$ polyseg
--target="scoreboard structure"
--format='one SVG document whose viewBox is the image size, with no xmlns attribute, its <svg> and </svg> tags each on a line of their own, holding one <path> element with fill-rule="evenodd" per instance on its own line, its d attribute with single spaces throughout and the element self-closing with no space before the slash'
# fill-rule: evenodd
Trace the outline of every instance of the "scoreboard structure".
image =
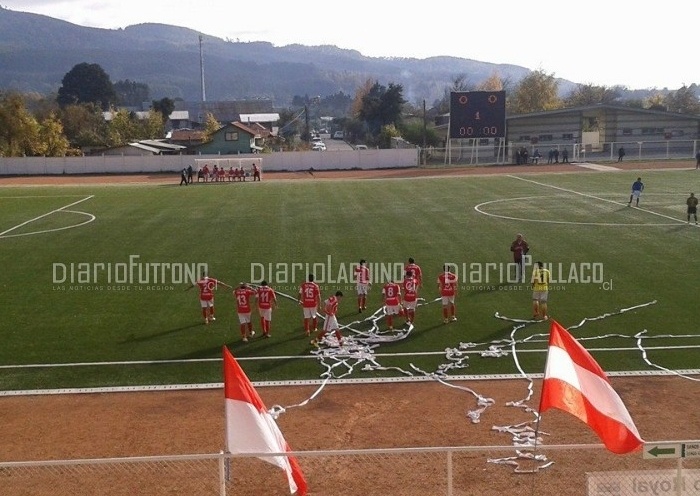
<svg viewBox="0 0 700 496">
<path fill-rule="evenodd" d="M 451 92 L 450 105 L 450 117 L 449 124 L 450 128 L 449 139 L 499 138 L 506 138 L 505 91 L 470 91 L 468 92 Z"/>
</svg>

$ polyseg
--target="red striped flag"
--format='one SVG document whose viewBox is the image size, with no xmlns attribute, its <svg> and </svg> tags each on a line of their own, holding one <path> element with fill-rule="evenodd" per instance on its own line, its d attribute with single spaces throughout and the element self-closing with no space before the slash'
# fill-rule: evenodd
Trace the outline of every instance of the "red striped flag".
<svg viewBox="0 0 700 496">
<path fill-rule="evenodd" d="M 226 422 L 226 445 L 228 453 L 283 453 L 292 451 L 285 440 L 274 419 L 269 413 L 254 387 L 229 350 L 224 345 L 223 349 Z M 260 459 L 277 466 L 285 471 L 289 484 L 291 494 L 307 495 L 307 485 L 300 467 L 295 457 L 278 455 L 276 456 L 260 457 Z"/>
<path fill-rule="evenodd" d="M 633 421 L 623 402 L 611 385 L 605 373 L 584 347 L 557 322 L 551 320 L 551 326 L 547 359 L 539 410 L 540 414 L 552 407 L 572 414 L 588 425 L 599 437 L 609 451 L 619 454 L 627 453 L 639 449 L 644 442 L 641 438 Z"/>
</svg>

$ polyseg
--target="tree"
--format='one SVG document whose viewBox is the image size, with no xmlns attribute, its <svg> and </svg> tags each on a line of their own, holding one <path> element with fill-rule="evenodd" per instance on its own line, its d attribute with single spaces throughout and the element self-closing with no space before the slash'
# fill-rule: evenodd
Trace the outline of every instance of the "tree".
<svg viewBox="0 0 700 496">
<path fill-rule="evenodd" d="M 64 77 L 58 92 L 57 101 L 61 107 L 72 104 L 81 103 L 93 103 L 98 104 L 104 110 L 108 110 L 112 104 L 115 104 L 117 99 L 114 88 L 106 72 L 97 64 L 80 63 L 73 67 Z"/>
<path fill-rule="evenodd" d="M 565 107 L 574 107 L 598 104 L 611 104 L 617 102 L 621 95 L 621 87 L 614 87 L 598 86 L 590 84 L 579 84 L 564 100 Z"/>
<path fill-rule="evenodd" d="M 167 97 L 157 101 L 152 101 L 152 109 L 160 113 L 163 119 L 163 123 L 167 122 L 175 107 L 174 101 Z"/>
<path fill-rule="evenodd" d="M 358 117 L 366 123 L 369 134 L 374 138 L 378 137 L 382 127 L 390 124 L 395 126 L 399 124 L 402 110 L 402 107 L 406 102 L 403 97 L 403 86 L 392 83 L 387 87 L 375 82 L 368 93 L 362 99 L 362 105 Z"/>
<path fill-rule="evenodd" d="M 558 97 L 558 86 L 554 74 L 548 74 L 541 70 L 537 70 L 532 72 L 527 76 L 521 80 L 517 86 L 513 95 L 509 100 L 509 109 L 512 114 L 519 114 L 552 110 L 561 108 L 561 103 Z"/>
<path fill-rule="evenodd" d="M 150 90 L 147 84 L 143 83 L 138 83 L 127 79 L 118 81 L 113 85 L 117 99 L 116 102 L 121 106 L 136 107 L 140 108 L 143 103 L 149 101 Z"/>
<path fill-rule="evenodd" d="M 62 157 L 66 155 L 70 148 L 70 144 L 63 132 L 63 126 L 55 114 L 51 114 L 41 122 L 39 134 L 39 141 L 42 148 L 42 155 L 52 157 Z"/>
<path fill-rule="evenodd" d="M 453 80 L 451 86 L 445 89 L 442 99 L 434 102 L 433 107 L 437 109 L 438 113 L 445 114 L 450 112 L 451 92 L 458 92 L 471 91 L 475 90 L 475 86 L 469 82 L 466 75 L 460 75 Z"/>
<path fill-rule="evenodd" d="M 669 93 L 664 100 L 665 105 L 667 110 L 671 112 L 694 114 L 700 114 L 700 103 L 692 84 L 691 87 L 684 85 L 682 87 L 675 91 Z"/>
<path fill-rule="evenodd" d="M 60 111 L 59 116 L 63 126 L 63 131 L 71 146 L 75 148 L 107 146 L 108 142 L 108 125 L 100 108 L 91 102 L 86 104 L 74 104 L 63 107 Z"/>
<path fill-rule="evenodd" d="M 39 147 L 39 136 L 40 126 L 36 120 L 26 108 L 23 96 L 17 93 L 0 94 L 0 155 L 7 156 L 29 156 L 41 154 Z"/>
<path fill-rule="evenodd" d="M 205 116 L 205 121 L 204 130 L 206 138 L 206 141 L 211 141 L 212 135 L 216 132 L 221 128 L 221 124 L 218 122 L 213 114 L 208 111 Z"/>
</svg>

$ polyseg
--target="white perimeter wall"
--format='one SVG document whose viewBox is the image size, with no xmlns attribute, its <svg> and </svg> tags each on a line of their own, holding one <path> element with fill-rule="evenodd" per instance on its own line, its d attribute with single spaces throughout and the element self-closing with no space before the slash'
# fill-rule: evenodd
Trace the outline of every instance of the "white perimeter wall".
<svg viewBox="0 0 700 496">
<path fill-rule="evenodd" d="M 248 158 L 255 159 L 262 159 L 263 171 L 303 171 L 311 169 L 318 170 L 375 169 L 417 167 L 419 164 L 418 149 L 383 149 L 381 150 L 359 150 L 291 152 L 278 152 L 269 154 L 223 155 L 156 155 L 134 156 L 102 156 L 49 158 L 41 157 L 0 157 L 0 175 L 43 175 L 112 173 L 117 174 L 171 172 L 178 172 L 190 165 L 194 167 L 194 159 Z"/>
</svg>

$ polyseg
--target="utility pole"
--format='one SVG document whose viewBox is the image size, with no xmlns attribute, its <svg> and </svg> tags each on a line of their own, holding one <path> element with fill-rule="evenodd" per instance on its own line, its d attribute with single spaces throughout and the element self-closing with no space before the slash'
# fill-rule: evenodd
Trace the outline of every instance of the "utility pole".
<svg viewBox="0 0 700 496">
<path fill-rule="evenodd" d="M 203 36 L 199 35 L 200 60 L 200 68 L 201 88 L 201 92 L 202 102 L 206 101 L 205 83 L 204 72 L 203 47 Z"/>
</svg>

